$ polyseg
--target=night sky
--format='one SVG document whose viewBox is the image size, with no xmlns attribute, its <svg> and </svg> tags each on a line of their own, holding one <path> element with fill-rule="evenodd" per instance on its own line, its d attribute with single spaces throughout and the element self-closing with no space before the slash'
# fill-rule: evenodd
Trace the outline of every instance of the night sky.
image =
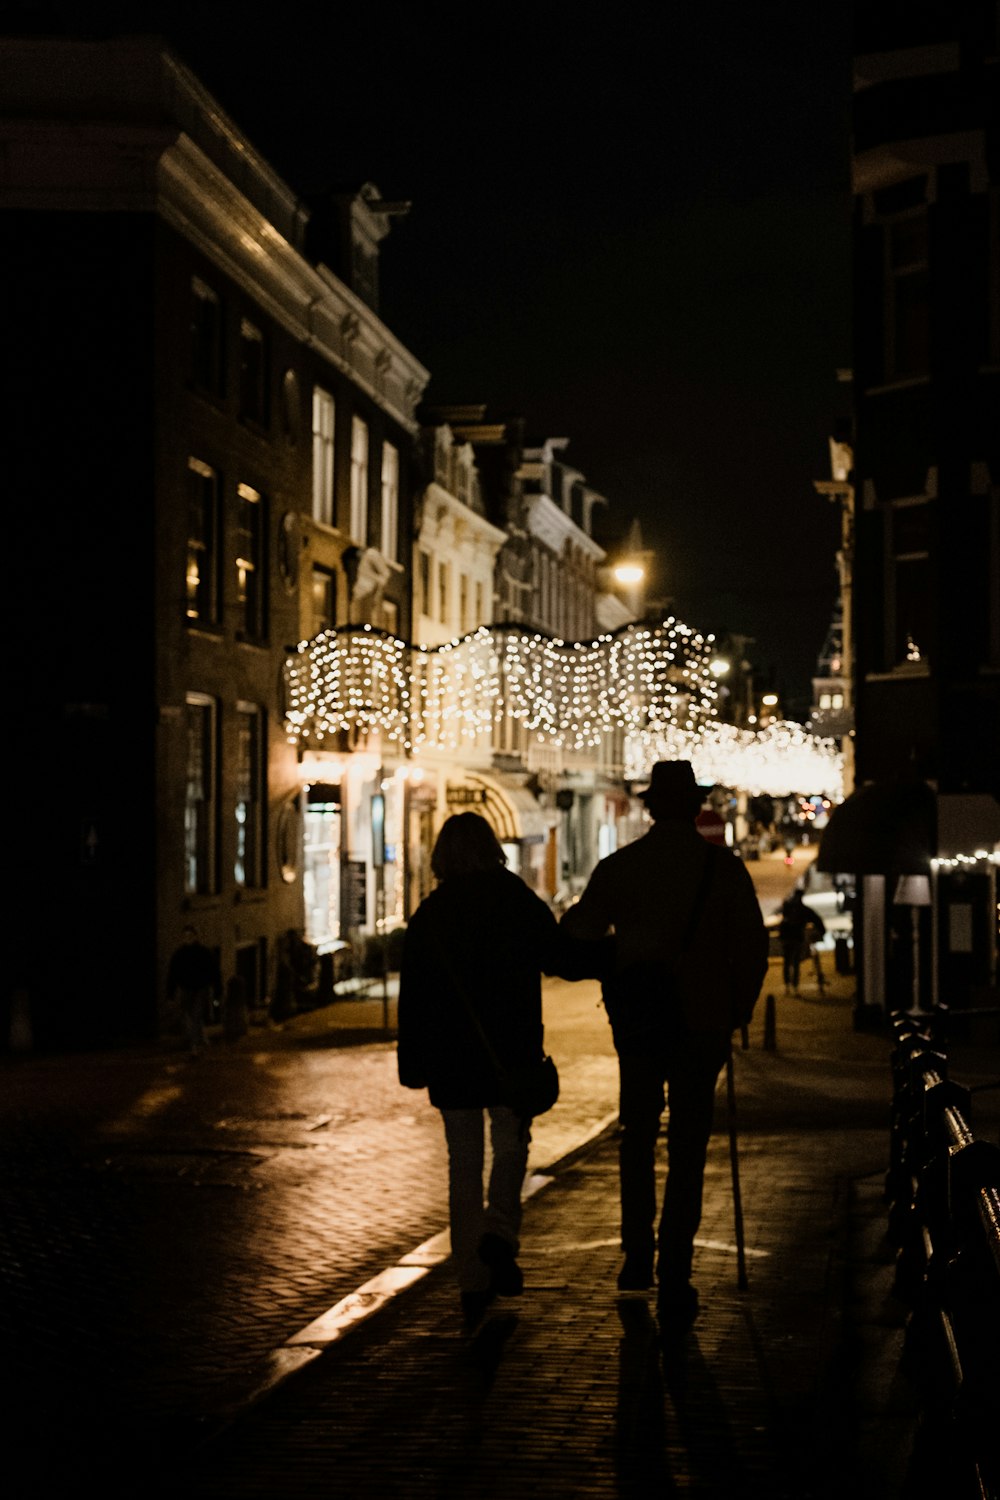
<svg viewBox="0 0 1000 1500">
<path fill-rule="evenodd" d="M 274 5 L 259 21 L 241 4 L 150 4 L 47 6 L 46 14 L 88 15 L 90 30 L 158 31 L 182 56 L 285 179 L 302 193 L 372 180 L 387 198 L 413 202 L 382 248 L 382 313 L 387 323 L 431 373 L 430 401 L 486 403 L 495 414 L 524 414 L 533 436 L 568 436 L 567 459 L 607 496 L 618 519 L 638 517 L 659 564 L 654 589 L 693 627 L 752 635 L 751 657 L 791 699 L 806 695 L 835 599 L 838 522 L 834 507 L 814 494 L 812 480 L 829 477 L 827 438 L 848 397 L 835 372 L 849 365 L 849 0 L 817 6 L 786 0 L 679 8 L 671 3 L 458 5 L 384 1 Z"/>
</svg>

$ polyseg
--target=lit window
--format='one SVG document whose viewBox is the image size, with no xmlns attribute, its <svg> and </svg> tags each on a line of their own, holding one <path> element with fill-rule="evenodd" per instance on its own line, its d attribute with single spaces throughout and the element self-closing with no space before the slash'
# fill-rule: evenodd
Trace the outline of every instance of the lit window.
<svg viewBox="0 0 1000 1500">
<path fill-rule="evenodd" d="M 184 889 L 186 894 L 207 894 L 216 890 L 217 811 L 216 701 L 212 698 L 198 693 L 187 694 L 185 710 L 186 756 L 184 823 Z"/>
<path fill-rule="evenodd" d="M 334 521 L 335 404 L 332 396 L 320 387 L 313 387 L 313 465 L 312 514 L 314 519 L 331 526 Z"/>
<path fill-rule="evenodd" d="M 352 418 L 350 505 L 350 539 L 363 548 L 367 543 L 368 479 L 368 461 L 369 441 L 368 426 L 358 415 Z"/>
<path fill-rule="evenodd" d="M 238 486 L 236 580 L 238 618 L 238 630 L 245 639 L 262 640 L 265 633 L 265 577 L 264 562 L 265 504 L 260 494 L 244 483 Z"/>
<path fill-rule="evenodd" d="M 191 624 L 211 625 L 218 622 L 218 576 L 219 488 L 218 475 L 211 467 L 195 458 L 188 458 L 188 534 L 186 564 L 186 618 Z"/>
<path fill-rule="evenodd" d="M 399 452 L 393 444 L 385 442 L 382 449 L 381 492 L 381 551 L 387 559 L 395 560 L 397 555 L 399 480 Z"/>
<path fill-rule="evenodd" d="M 310 634 L 311 638 L 336 626 L 336 581 L 333 572 L 323 567 L 313 567 L 311 579 L 311 611 Z"/>
</svg>

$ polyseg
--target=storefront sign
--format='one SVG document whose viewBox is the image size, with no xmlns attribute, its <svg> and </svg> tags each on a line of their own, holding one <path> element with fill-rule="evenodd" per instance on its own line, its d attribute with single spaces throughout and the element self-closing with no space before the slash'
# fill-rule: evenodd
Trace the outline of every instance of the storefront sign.
<svg viewBox="0 0 1000 1500">
<path fill-rule="evenodd" d="M 462 806 L 481 805 L 486 802 L 487 794 L 485 788 L 477 788 L 465 786 L 456 786 L 448 785 L 446 789 L 446 798 L 448 806 Z"/>
</svg>

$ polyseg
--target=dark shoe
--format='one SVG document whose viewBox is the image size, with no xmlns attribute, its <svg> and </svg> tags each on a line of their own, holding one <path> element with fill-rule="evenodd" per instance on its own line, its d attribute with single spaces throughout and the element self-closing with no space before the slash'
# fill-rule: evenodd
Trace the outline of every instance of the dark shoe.
<svg viewBox="0 0 1000 1500">
<path fill-rule="evenodd" d="M 522 1295 L 524 1287 L 523 1272 L 517 1263 L 513 1246 L 499 1235 L 488 1233 L 482 1237 L 478 1249 L 479 1259 L 489 1267 L 491 1275 L 491 1289 L 496 1295 L 507 1297 Z"/>
<path fill-rule="evenodd" d="M 677 1336 L 687 1333 L 693 1325 L 699 1313 L 699 1301 L 696 1289 L 689 1282 L 661 1283 L 658 1290 L 657 1305 L 661 1333 L 665 1336 Z"/>
<path fill-rule="evenodd" d="M 653 1255 L 626 1253 L 625 1259 L 617 1278 L 618 1289 L 623 1292 L 632 1291 L 645 1291 L 653 1285 Z"/>
<path fill-rule="evenodd" d="M 460 1295 L 463 1323 L 467 1329 L 472 1329 L 480 1323 L 494 1300 L 495 1295 L 492 1289 L 462 1291 Z"/>
</svg>

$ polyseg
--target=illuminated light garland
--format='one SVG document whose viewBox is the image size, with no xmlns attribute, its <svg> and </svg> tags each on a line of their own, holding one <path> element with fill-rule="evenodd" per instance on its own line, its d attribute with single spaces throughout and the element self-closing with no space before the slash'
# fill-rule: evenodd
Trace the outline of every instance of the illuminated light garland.
<svg viewBox="0 0 1000 1500">
<path fill-rule="evenodd" d="M 609 733 L 624 731 L 625 780 L 642 781 L 658 758 L 691 758 L 700 782 L 742 789 L 752 794 L 842 796 L 842 759 L 834 741 L 815 737 L 798 725 L 778 722 L 757 733 L 717 721 L 718 686 L 711 670 L 714 642 L 671 617 L 656 626 L 633 623 L 593 641 L 569 644 L 517 626 L 484 626 L 466 637 L 435 647 L 412 646 L 371 626 L 334 629 L 300 645 L 286 664 L 286 733 L 301 748 L 322 748 L 328 739 L 350 729 L 374 732 L 403 752 L 490 750 L 498 725 L 510 720 L 537 742 L 579 752 L 597 748 Z"/>
<path fill-rule="evenodd" d="M 961 854 L 950 857 L 941 856 L 932 858 L 930 862 L 932 869 L 939 870 L 972 869 L 984 864 L 990 864 L 1000 866 L 1000 850 L 991 850 L 980 849 L 971 854 Z"/>
</svg>

